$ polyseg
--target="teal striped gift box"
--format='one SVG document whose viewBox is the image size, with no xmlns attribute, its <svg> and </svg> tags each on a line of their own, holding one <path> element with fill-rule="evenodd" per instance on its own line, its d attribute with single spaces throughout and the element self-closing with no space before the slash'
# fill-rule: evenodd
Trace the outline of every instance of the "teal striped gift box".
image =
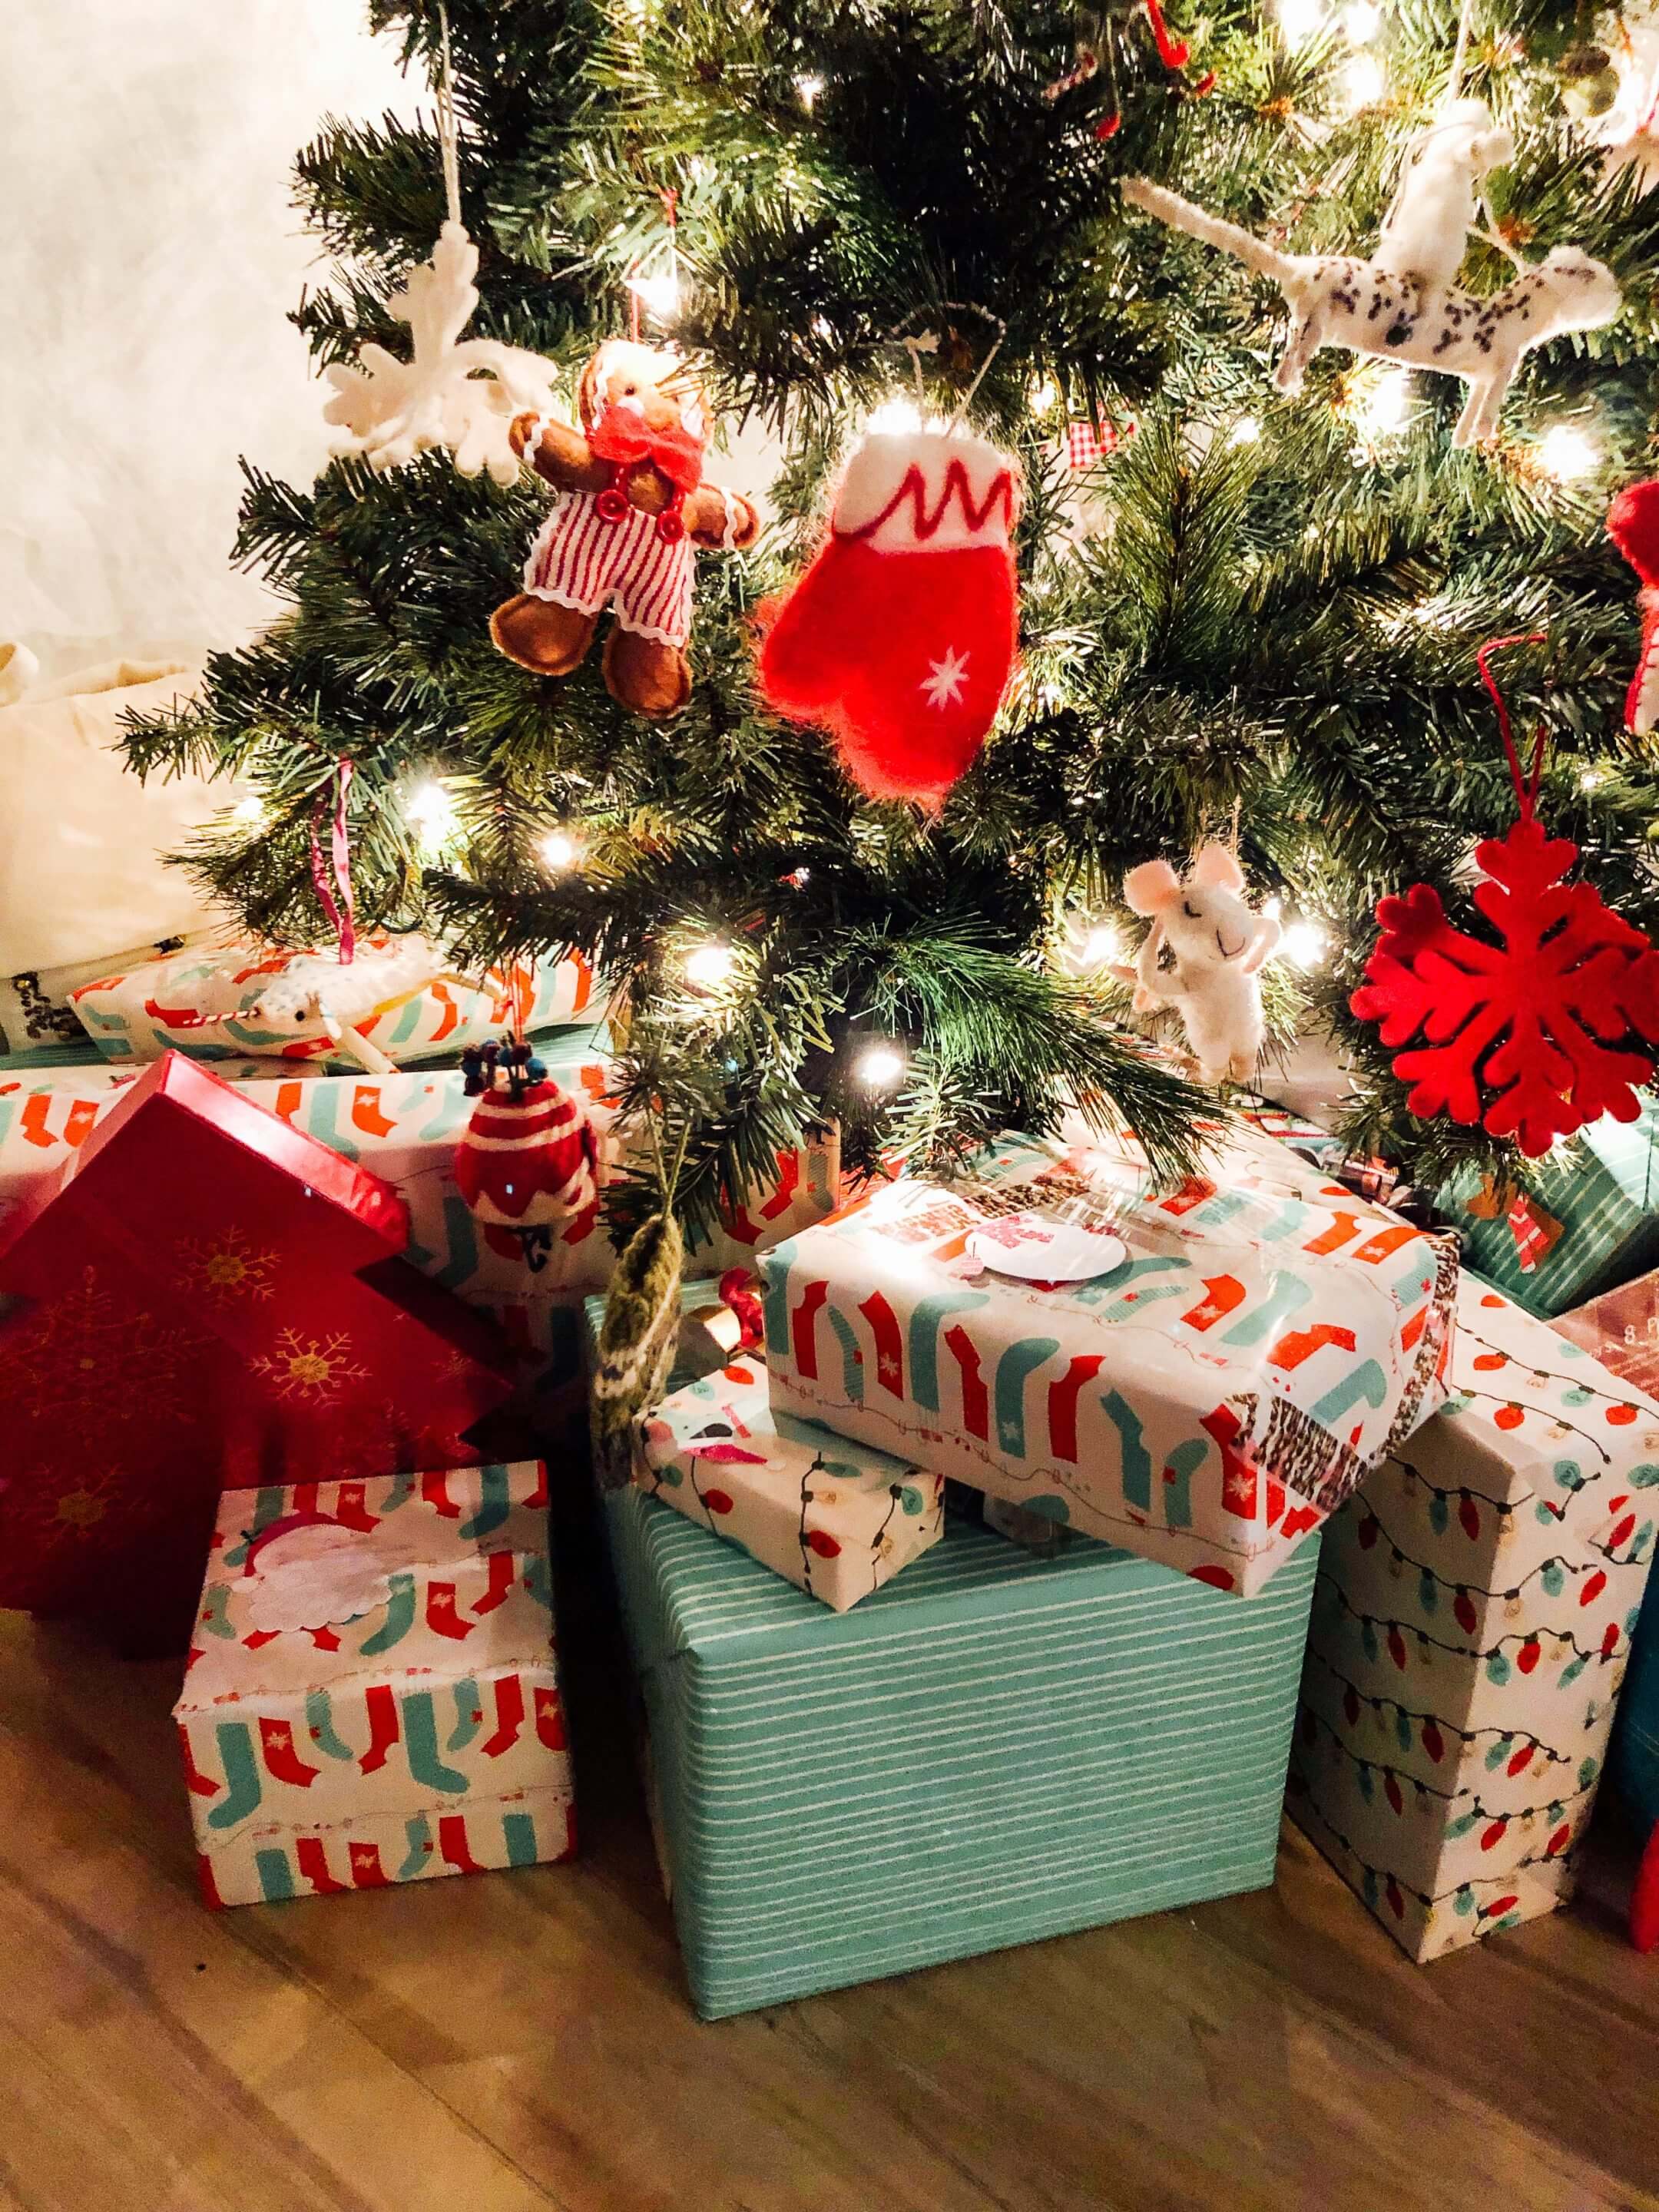
<svg viewBox="0 0 1659 2212">
<path fill-rule="evenodd" d="M 1516 1302 L 1540 1318 L 1553 1318 L 1659 1263 L 1659 1098 L 1643 1091 L 1639 1117 L 1627 1125 L 1604 1116 L 1528 1165 L 1529 1193 L 1497 1198 L 1483 1178 L 1468 1172 L 1441 1188 L 1435 1203 L 1457 1226 L 1463 1239 L 1465 1262 Z"/>
<path fill-rule="evenodd" d="M 1650 1577 L 1639 1621 L 1633 1638 L 1630 1666 L 1625 1680 L 1608 1766 L 1615 1785 L 1635 1812 L 1649 1825 L 1659 1824 L 1659 1577 Z"/>
<path fill-rule="evenodd" d="M 646 1709 L 659 1837 L 690 1991 L 698 2012 L 709 2018 L 1271 1883 L 1318 1545 L 1310 1539 L 1255 1597 L 1242 1600 L 1090 1539 L 1039 1559 L 964 1517 L 949 1518 L 942 1541 L 848 1613 L 836 1614 L 719 1538 L 630 1486 L 605 1498 L 621 1607 Z"/>
</svg>

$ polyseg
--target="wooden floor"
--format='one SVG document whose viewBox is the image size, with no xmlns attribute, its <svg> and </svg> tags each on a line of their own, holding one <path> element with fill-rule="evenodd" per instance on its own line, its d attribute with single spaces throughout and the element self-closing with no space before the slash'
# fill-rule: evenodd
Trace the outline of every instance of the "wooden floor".
<svg viewBox="0 0 1659 2212">
<path fill-rule="evenodd" d="M 578 1863 L 291 1905 L 203 1911 L 169 1716 L 178 1665 L 114 1661 L 75 1634 L 0 1613 L 0 2206 L 40 2212 L 514 2212 L 550 2205 L 581 2212 L 1078 2212 L 1078 2208 L 1493 2208 L 1493 2212 L 1659 2207 L 1659 1964 L 1625 1948 L 1615 1910 L 1627 1872 L 1612 1863 L 1575 1909 L 1423 1971 L 1407 1963 L 1295 1832 L 1286 1831 L 1276 1888 L 704 2027 L 690 2012 L 613 1693 L 574 1697 L 584 1849 Z"/>
</svg>

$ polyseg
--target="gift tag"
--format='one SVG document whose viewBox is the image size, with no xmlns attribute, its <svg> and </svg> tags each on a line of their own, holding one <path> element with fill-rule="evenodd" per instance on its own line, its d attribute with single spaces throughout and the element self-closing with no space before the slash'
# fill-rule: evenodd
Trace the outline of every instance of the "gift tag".
<svg viewBox="0 0 1659 2212">
<path fill-rule="evenodd" d="M 1024 1280 L 1054 1284 L 1087 1280 L 1109 1272 L 1127 1259 L 1127 1245 L 1102 1222 L 1065 1218 L 1038 1211 L 1027 1211 L 988 1221 L 973 1231 L 967 1244 L 969 1255 L 981 1265 L 998 1273 Z"/>
</svg>

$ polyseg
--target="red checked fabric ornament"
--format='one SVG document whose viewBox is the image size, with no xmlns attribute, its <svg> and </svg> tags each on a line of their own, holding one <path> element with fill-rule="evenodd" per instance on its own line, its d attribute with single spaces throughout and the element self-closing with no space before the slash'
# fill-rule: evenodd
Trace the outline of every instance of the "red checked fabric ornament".
<svg viewBox="0 0 1659 2212">
<path fill-rule="evenodd" d="M 539 1272 L 548 1261 L 556 1225 L 591 1214 L 597 1204 L 598 1145 L 586 1107 L 548 1078 L 545 1066 L 523 1042 L 470 1048 L 463 1054 L 466 1094 L 479 1100 L 454 1155 L 454 1176 L 464 1201 L 485 1229 L 486 1241 L 496 1250 L 521 1255 L 532 1272 Z"/>
<path fill-rule="evenodd" d="M 758 683 L 766 703 L 782 717 L 824 727 L 835 736 L 848 775 L 873 798 L 913 799 L 932 812 L 978 753 L 1000 706 L 1015 662 L 1018 594 L 1009 539 L 1018 507 L 1018 465 L 991 444 L 954 431 L 868 436 L 853 457 L 836 495 L 828 536 L 806 573 L 787 594 L 763 610 Z"/>
<path fill-rule="evenodd" d="M 1407 1047 L 1393 1060 L 1394 1073 L 1411 1086 L 1407 1109 L 1421 1120 L 1442 1115 L 1514 1140 L 1531 1158 L 1606 1113 L 1629 1122 L 1640 1112 L 1635 1090 L 1652 1077 L 1650 1055 L 1621 1048 L 1659 1036 L 1656 958 L 1646 936 L 1605 905 L 1591 884 L 1563 881 L 1580 855 L 1571 841 L 1549 838 L 1534 815 L 1545 739 L 1540 731 L 1529 777 L 1523 779 L 1503 701 L 1486 664 L 1497 646 L 1537 640 L 1503 639 L 1480 648 L 1478 665 L 1496 706 L 1522 811 L 1505 838 L 1478 844 L 1475 857 L 1486 879 L 1474 890 L 1474 902 L 1495 932 L 1496 942 L 1468 936 L 1448 920 L 1437 890 L 1422 883 L 1377 906 L 1382 934 L 1350 1006 L 1359 1018 L 1377 1023 L 1384 1045 Z"/>
<path fill-rule="evenodd" d="M 1607 528 L 1622 555 L 1636 571 L 1641 586 L 1638 598 L 1643 622 L 1640 652 L 1626 702 L 1625 726 L 1635 735 L 1650 732 L 1659 719 L 1659 480 L 1649 480 L 1627 487 L 1613 501 L 1607 516 Z"/>
</svg>

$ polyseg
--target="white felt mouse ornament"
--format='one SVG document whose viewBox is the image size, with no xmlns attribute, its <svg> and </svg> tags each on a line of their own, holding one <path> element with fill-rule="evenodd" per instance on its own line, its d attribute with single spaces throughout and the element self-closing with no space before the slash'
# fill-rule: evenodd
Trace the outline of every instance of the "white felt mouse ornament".
<svg viewBox="0 0 1659 2212">
<path fill-rule="evenodd" d="M 1243 878 L 1236 854 L 1226 846 L 1212 842 L 1199 851 L 1184 881 L 1167 860 L 1152 860 L 1132 870 L 1125 878 L 1124 897 L 1132 910 L 1152 922 L 1133 967 L 1114 969 L 1121 980 L 1135 982 L 1135 1011 L 1170 1005 L 1180 1013 L 1192 1053 L 1208 1082 L 1249 1080 L 1255 1073 L 1265 1037 L 1259 970 L 1281 936 L 1278 921 L 1254 911 L 1243 898 Z"/>
</svg>

